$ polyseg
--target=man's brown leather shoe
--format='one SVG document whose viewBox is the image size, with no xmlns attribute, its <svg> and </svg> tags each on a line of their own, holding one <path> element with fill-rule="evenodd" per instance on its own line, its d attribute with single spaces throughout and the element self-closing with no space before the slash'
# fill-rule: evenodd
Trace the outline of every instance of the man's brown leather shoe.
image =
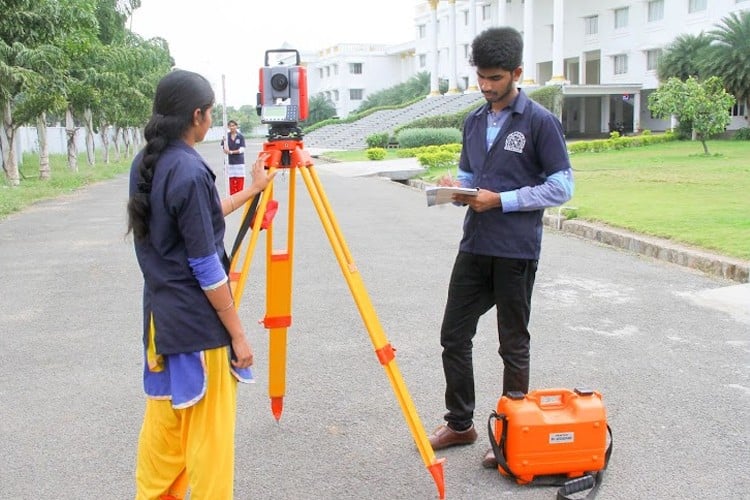
<svg viewBox="0 0 750 500">
<path fill-rule="evenodd" d="M 473 425 L 468 429 L 464 431 L 455 431 L 446 425 L 445 424 L 436 428 L 429 437 L 429 441 L 434 451 L 437 450 L 453 446 L 473 444 L 477 439 L 477 433 Z"/>
<path fill-rule="evenodd" d="M 485 454 L 482 460 L 482 467 L 489 469 L 497 469 L 498 465 L 493 449 L 489 448 Z"/>
</svg>

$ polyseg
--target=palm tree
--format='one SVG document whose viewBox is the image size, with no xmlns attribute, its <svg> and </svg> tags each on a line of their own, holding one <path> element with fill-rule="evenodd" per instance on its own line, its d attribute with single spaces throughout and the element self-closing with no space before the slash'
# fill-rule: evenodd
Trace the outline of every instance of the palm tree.
<svg viewBox="0 0 750 500">
<path fill-rule="evenodd" d="M 723 24 L 719 24 L 716 29 L 709 32 L 711 42 L 708 52 L 708 57 L 702 63 L 704 70 L 707 74 L 720 76 L 728 92 L 734 95 L 738 102 L 747 104 L 750 97 L 750 11 L 745 11 L 738 13 L 732 13 L 722 20 Z"/>
<path fill-rule="evenodd" d="M 672 77 L 676 77 L 683 81 L 692 76 L 697 77 L 702 75 L 700 62 L 704 57 L 711 43 L 712 39 L 703 32 L 697 35 L 685 34 L 679 36 L 669 45 L 665 49 L 659 60 L 657 72 L 660 80 L 665 81 Z"/>
</svg>

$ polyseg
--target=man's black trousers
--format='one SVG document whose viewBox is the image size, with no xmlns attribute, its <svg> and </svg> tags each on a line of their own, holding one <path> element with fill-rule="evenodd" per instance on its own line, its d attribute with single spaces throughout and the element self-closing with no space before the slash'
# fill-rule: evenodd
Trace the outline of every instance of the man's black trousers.
<svg viewBox="0 0 750 500">
<path fill-rule="evenodd" d="M 495 305 L 497 313 L 498 350 L 503 362 L 503 394 L 512 391 L 528 392 L 529 382 L 530 338 L 528 327 L 532 292 L 538 261 L 492 257 L 459 252 L 452 271 L 441 331 L 442 358 L 446 384 L 445 399 L 447 411 L 445 418 L 451 428 L 460 431 L 472 426 L 475 407 L 474 379 L 472 357 L 472 343 L 480 317 Z"/>
</svg>

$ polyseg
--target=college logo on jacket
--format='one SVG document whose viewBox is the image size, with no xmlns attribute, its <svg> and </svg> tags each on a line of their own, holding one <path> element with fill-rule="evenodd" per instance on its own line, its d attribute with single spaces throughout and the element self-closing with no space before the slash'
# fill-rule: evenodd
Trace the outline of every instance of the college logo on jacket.
<svg viewBox="0 0 750 500">
<path fill-rule="evenodd" d="M 516 131 L 514 131 L 507 136 L 504 149 L 510 151 L 518 153 L 522 153 L 526 142 L 526 139 L 523 133 Z"/>
</svg>

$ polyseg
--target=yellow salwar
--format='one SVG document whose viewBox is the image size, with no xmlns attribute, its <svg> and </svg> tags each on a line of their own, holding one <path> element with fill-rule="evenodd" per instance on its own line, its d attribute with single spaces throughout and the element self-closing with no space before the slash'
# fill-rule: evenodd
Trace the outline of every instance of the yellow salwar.
<svg viewBox="0 0 750 500">
<path fill-rule="evenodd" d="M 136 500 L 160 500 L 183 499 L 189 487 L 191 500 L 232 500 L 234 477 L 234 442 L 237 394 L 237 379 L 231 374 L 227 346 L 204 351 L 207 378 L 205 395 L 195 404 L 186 408 L 174 409 L 169 399 L 147 399 L 145 413 L 139 439 L 136 468 Z"/>
</svg>

